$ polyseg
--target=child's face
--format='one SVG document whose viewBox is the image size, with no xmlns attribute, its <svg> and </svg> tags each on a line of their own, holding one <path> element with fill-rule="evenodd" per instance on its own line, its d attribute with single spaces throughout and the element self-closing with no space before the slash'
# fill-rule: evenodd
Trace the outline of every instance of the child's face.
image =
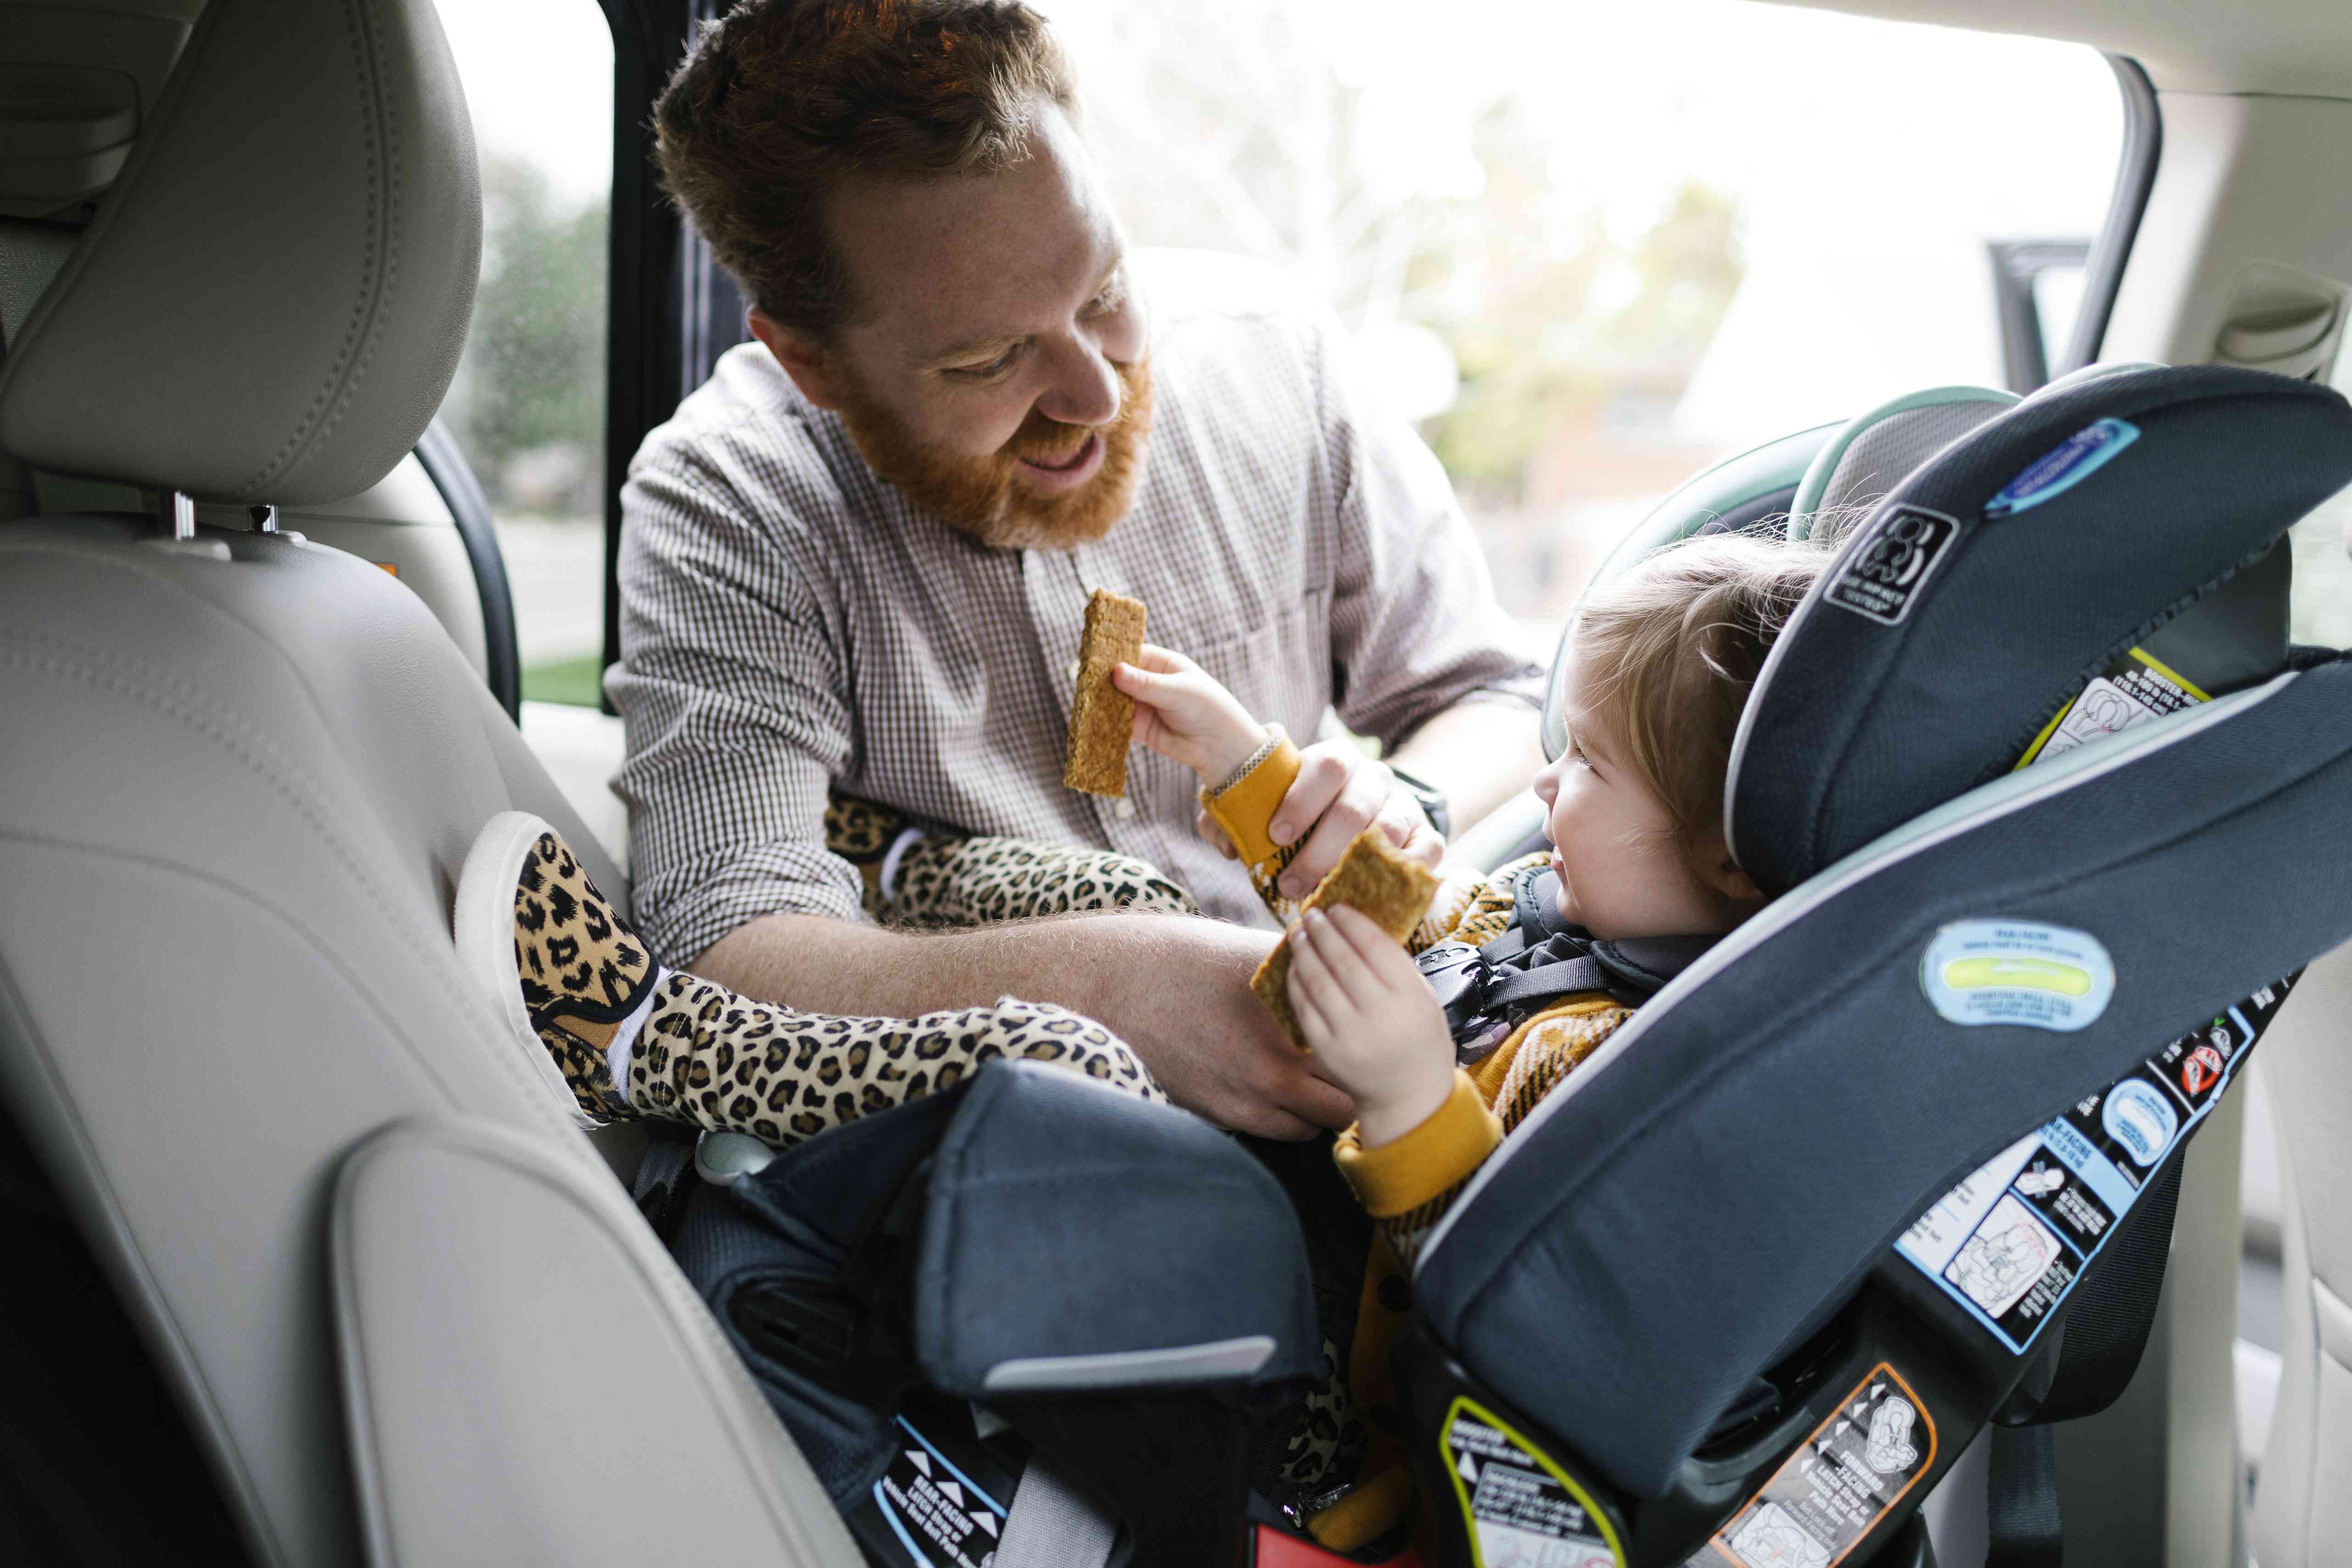
<svg viewBox="0 0 2352 1568">
<path fill-rule="evenodd" d="M 1538 773 L 1532 787 L 1549 807 L 1545 834 L 1555 847 L 1552 867 L 1559 880 L 1559 913 L 1603 939 L 1706 933 L 1726 931 L 1738 920 L 1721 894 L 1700 880 L 1667 807 L 1628 763 L 1607 725 L 1601 722 L 1580 682 L 1572 682 L 1567 714 L 1569 744 L 1562 755 Z"/>
</svg>

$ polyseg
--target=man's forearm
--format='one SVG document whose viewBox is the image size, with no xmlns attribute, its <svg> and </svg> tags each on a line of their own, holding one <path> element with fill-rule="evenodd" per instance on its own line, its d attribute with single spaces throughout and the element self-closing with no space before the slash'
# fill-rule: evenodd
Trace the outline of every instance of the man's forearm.
<svg viewBox="0 0 2352 1568">
<path fill-rule="evenodd" d="M 914 934 L 813 915 L 776 914 L 752 921 L 716 943 L 694 963 L 694 971 L 751 996 L 815 1013 L 909 1017 L 946 1009 L 992 1005 L 1003 995 L 1060 1005 L 1102 1023 L 1131 1047 L 1177 1103 L 1223 1125 L 1271 1137 L 1304 1137 L 1316 1128 L 1346 1126 L 1353 1112 L 1346 1095 L 1315 1075 L 1310 1058 L 1293 1048 L 1246 986 L 1249 976 L 1276 940 L 1274 933 L 1193 917 L 1149 914 L 1083 915 L 937 934 Z"/>
<path fill-rule="evenodd" d="M 1458 834 L 1527 789 L 1543 763 L 1538 718 L 1533 709 L 1517 701 L 1479 699 L 1463 701 L 1428 720 L 1389 760 L 1445 794 L 1455 830 Z"/>
<path fill-rule="evenodd" d="M 1061 1005 L 1118 1027 L 1119 1003 L 1202 923 L 1190 917 L 1150 914 L 1073 916 L 942 932 L 911 932 L 812 914 L 778 913 L 750 921 L 714 944 L 688 967 L 744 994 L 816 1013 L 897 1016 L 992 1004 L 1004 994 Z"/>
</svg>

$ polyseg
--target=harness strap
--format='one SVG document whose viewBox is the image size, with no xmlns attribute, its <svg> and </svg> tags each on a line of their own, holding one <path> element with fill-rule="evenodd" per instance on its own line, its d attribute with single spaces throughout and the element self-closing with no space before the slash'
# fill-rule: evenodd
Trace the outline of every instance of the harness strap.
<svg viewBox="0 0 2352 1568">
<path fill-rule="evenodd" d="M 2136 1372 L 2152 1328 L 2170 1247 L 2181 1178 L 2183 1157 L 2178 1153 L 2158 1172 L 2112 1241 L 2101 1266 L 2084 1281 L 2067 1311 L 2058 1361 L 2048 1393 L 2037 1402 L 2032 1419 L 2042 1422 L 2079 1419 L 2105 1409 L 2119 1397 Z"/>
<path fill-rule="evenodd" d="M 1118 1531 L 1117 1521 L 1066 1479 L 1042 1451 L 1033 1451 L 1012 1499 L 1001 1542 L 993 1554 L 994 1568 L 1102 1568 L 1108 1563 Z"/>
<path fill-rule="evenodd" d="M 1988 1487 L 1988 1551 L 1985 1568 L 2062 1568 L 2063 1538 L 2053 1428 L 2048 1425 L 2009 1426 L 1991 1426 Z"/>
<path fill-rule="evenodd" d="M 1587 953 L 1540 964 L 1495 980 L 1484 992 L 1484 1001 L 1488 1009 L 1517 1007 L 1528 1003 L 1574 993 L 1605 989 L 1610 978 L 1598 958 Z"/>
<path fill-rule="evenodd" d="M 684 1137 L 656 1135 L 649 1141 L 631 1185 L 631 1197 L 666 1247 L 674 1244 L 688 1197 L 698 1180 L 694 1168 L 695 1141 L 690 1134 Z"/>
</svg>

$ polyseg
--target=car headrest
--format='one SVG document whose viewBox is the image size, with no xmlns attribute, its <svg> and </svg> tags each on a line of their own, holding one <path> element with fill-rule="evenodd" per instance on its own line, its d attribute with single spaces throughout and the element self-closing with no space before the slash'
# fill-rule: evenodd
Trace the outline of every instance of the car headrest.
<svg viewBox="0 0 2352 1568">
<path fill-rule="evenodd" d="M 2119 370 L 2040 395 L 1986 422 L 1901 479 L 1853 533 L 1786 625 L 1747 702 L 1726 782 L 1726 832 L 1736 858 L 1768 893 L 1787 890 L 1881 835 L 2014 766 L 2077 694 L 2117 659 L 2251 572 L 2294 522 L 2352 480 L 2352 408 L 2333 390 L 2265 373 L 2210 366 Z M 2241 655 L 2244 680 L 2283 666 L 2285 558 L 2263 567 L 2254 604 L 2231 604 L 2220 637 L 2250 628 L 2249 647 L 2273 635 L 2274 653 Z"/>
<path fill-rule="evenodd" d="M 457 74 L 430 0 L 212 0 L 121 175 L 0 368 L 0 446 L 34 467 L 233 503 L 313 504 L 367 489 L 416 443 L 445 395 L 464 342 L 479 263 L 478 166 Z"/>
</svg>

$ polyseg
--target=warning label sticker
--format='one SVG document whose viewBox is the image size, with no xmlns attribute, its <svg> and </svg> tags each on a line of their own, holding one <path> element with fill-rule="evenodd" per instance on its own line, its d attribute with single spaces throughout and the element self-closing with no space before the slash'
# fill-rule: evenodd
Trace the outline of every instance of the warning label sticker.
<svg viewBox="0 0 2352 1568">
<path fill-rule="evenodd" d="M 1824 595 L 1831 603 L 1891 626 L 1900 622 L 1954 539 L 1958 526 L 1951 517 L 1916 507 L 1903 506 L 1880 520 L 1844 564 Z"/>
<path fill-rule="evenodd" d="M 1469 1398 L 1455 1398 L 1439 1436 L 1472 1539 L 1476 1568 L 1623 1568 L 1624 1561 L 1612 1524 L 1580 1485 L 1502 1421 Z"/>
<path fill-rule="evenodd" d="M 2140 648 L 2130 649 L 2087 686 L 2038 736 L 2015 766 L 2020 767 L 2209 700 L 2206 692 Z"/>
<path fill-rule="evenodd" d="M 1013 1484 L 983 1451 L 964 1454 L 965 1465 L 955 1464 L 925 1435 L 901 1416 L 898 1421 L 902 1443 L 881 1477 L 872 1484 L 869 1500 L 847 1513 L 847 1521 L 873 1556 L 895 1568 L 991 1568 Z M 985 1481 L 973 1479 L 974 1466 L 991 1471 Z"/>
<path fill-rule="evenodd" d="M 1874 1525 L 1933 1465 L 1937 1447 L 1933 1421 L 1922 1403 L 1890 1365 L 1882 1362 L 1783 1463 L 1760 1490 L 1709 1542 L 1721 1556 L 1742 1568 L 1832 1568 L 1862 1543 Z"/>
<path fill-rule="evenodd" d="M 2137 1196 L 2148 1176 L 2216 1101 L 2245 1053 L 2274 1014 L 2293 984 L 2292 978 L 2267 986 L 2204 1026 L 2174 1040 L 2132 1072 L 2011 1146 L 1953 1188 L 1898 1240 L 1895 1250 L 2015 1352 L 2026 1350 Z"/>
</svg>

